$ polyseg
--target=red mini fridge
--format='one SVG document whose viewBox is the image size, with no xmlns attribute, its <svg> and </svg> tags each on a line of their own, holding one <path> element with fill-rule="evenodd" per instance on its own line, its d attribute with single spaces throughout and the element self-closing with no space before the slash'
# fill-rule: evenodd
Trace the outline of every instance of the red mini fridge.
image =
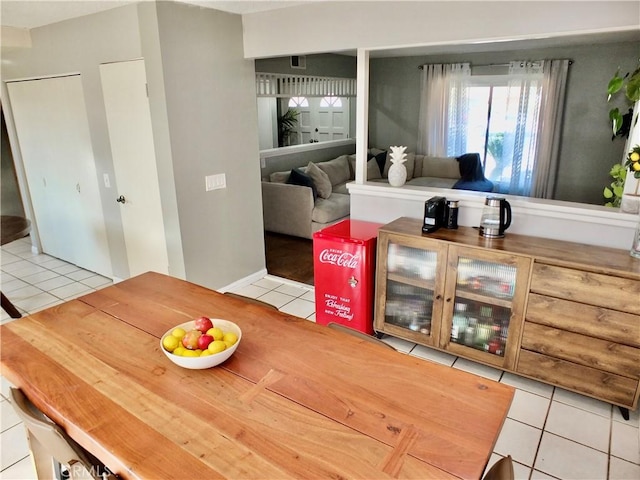
<svg viewBox="0 0 640 480">
<path fill-rule="evenodd" d="M 321 230 L 313 234 L 314 274 L 316 309 L 316 322 L 325 325 L 331 322 L 339 323 L 369 334 L 373 334 L 374 297 L 376 246 L 378 231 L 382 224 L 353 220 L 345 220 Z"/>
</svg>

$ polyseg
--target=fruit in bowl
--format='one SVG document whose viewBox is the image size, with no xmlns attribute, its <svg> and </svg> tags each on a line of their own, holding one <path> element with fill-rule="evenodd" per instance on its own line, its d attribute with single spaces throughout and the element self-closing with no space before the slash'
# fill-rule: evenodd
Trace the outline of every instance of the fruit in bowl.
<svg viewBox="0 0 640 480">
<path fill-rule="evenodd" d="M 238 325 L 230 321 L 221 319 L 210 319 L 206 317 L 199 318 L 176 326 L 165 333 L 160 340 L 161 349 L 172 362 L 184 368 L 195 369 L 205 369 L 218 365 L 226 360 L 234 353 L 240 342 L 242 333 Z M 210 327 L 203 332 L 204 327 Z"/>
</svg>

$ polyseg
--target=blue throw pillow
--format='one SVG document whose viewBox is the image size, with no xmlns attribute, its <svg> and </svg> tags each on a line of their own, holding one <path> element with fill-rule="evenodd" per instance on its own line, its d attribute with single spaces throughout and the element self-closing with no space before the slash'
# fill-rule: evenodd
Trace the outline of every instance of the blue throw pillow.
<svg viewBox="0 0 640 480">
<path fill-rule="evenodd" d="M 367 154 L 367 160 L 372 160 L 370 159 L 375 158 L 376 162 L 378 165 L 380 171 L 380 175 L 383 176 L 384 174 L 385 165 L 386 163 L 387 152 L 386 150 L 381 152 L 376 155 L 374 155 L 370 153 Z"/>
<path fill-rule="evenodd" d="M 289 177 L 286 182 L 287 184 L 291 184 L 309 187 L 312 189 L 313 197 L 315 203 L 317 196 L 317 190 L 314 183 L 312 179 L 298 168 L 292 169 Z"/>
</svg>

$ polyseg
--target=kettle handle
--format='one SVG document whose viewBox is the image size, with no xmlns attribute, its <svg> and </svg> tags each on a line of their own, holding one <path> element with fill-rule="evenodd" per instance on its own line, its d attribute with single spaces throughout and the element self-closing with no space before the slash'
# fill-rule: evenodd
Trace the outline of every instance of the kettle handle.
<svg viewBox="0 0 640 480">
<path fill-rule="evenodd" d="M 503 200 L 502 203 L 502 209 L 504 213 L 504 217 L 501 221 L 501 230 L 504 231 L 508 229 L 511 223 L 512 217 L 511 207 L 509 202 L 507 200 Z M 503 216 L 502 212 L 501 211 L 501 216 Z"/>
</svg>

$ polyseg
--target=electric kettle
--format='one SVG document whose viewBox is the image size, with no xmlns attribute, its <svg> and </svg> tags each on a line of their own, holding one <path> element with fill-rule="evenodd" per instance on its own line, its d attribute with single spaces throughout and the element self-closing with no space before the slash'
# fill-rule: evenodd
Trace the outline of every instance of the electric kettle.
<svg viewBox="0 0 640 480">
<path fill-rule="evenodd" d="M 509 203 L 506 199 L 499 197 L 486 197 L 485 204 L 481 219 L 479 230 L 481 236 L 492 238 L 499 238 L 504 237 L 504 233 L 511 224 L 511 207 Z"/>
</svg>

